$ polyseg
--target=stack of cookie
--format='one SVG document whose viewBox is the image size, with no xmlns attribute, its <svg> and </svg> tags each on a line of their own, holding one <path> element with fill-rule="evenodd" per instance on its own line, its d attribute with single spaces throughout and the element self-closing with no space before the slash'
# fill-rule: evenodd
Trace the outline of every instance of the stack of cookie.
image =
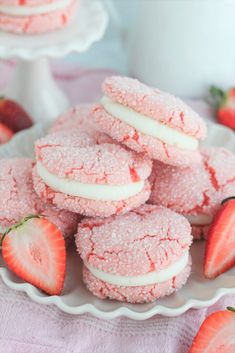
<svg viewBox="0 0 235 353">
<path fill-rule="evenodd" d="M 164 207 L 146 204 L 151 194 L 150 178 L 154 158 L 177 165 L 186 165 L 200 162 L 201 156 L 197 149 L 199 139 L 204 137 L 206 129 L 202 120 L 189 108 L 180 101 L 169 95 L 151 89 L 134 80 L 126 78 L 113 77 L 106 80 L 104 84 L 105 96 L 102 100 L 103 104 L 94 106 L 80 106 L 72 109 L 55 122 L 48 135 L 38 140 L 35 145 L 36 163 L 33 172 L 34 189 L 43 202 L 68 211 L 86 216 L 79 224 L 76 239 L 77 246 L 84 263 L 84 281 L 89 289 L 96 295 L 103 298 L 107 297 L 128 302 L 149 302 L 173 292 L 185 283 L 190 273 L 191 261 L 189 250 L 192 239 L 189 222 L 183 217 Z M 166 125 L 166 116 L 171 109 L 173 118 Z M 187 121 L 187 127 L 183 125 L 184 117 L 178 118 L 181 111 Z M 165 118 L 161 123 L 159 116 Z"/>
<path fill-rule="evenodd" d="M 78 224 L 75 239 L 78 251 L 83 261 L 83 280 L 89 290 L 100 298 L 109 298 L 132 303 L 150 302 L 174 292 L 185 284 L 190 274 L 191 268 L 190 246 L 193 240 L 192 231 L 195 238 L 206 236 L 208 226 L 222 199 L 235 193 L 235 155 L 224 149 L 199 149 L 199 142 L 206 137 L 206 126 L 203 120 L 189 107 L 180 100 L 168 94 L 149 87 L 133 79 L 121 77 L 111 77 L 106 79 L 103 85 L 104 96 L 100 104 L 79 106 L 72 109 L 56 121 L 46 136 L 35 142 L 36 163 L 31 164 L 34 191 L 30 192 L 44 205 L 67 213 L 72 230 L 74 218 Z M 79 222 L 81 214 L 84 218 Z"/>
</svg>

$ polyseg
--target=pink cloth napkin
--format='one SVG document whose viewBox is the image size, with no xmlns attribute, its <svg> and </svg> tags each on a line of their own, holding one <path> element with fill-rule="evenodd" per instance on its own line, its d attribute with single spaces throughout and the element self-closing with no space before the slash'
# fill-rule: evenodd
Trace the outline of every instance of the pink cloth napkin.
<svg viewBox="0 0 235 353">
<path fill-rule="evenodd" d="M 198 310 L 190 310 L 179 317 L 171 318 L 157 316 L 145 321 L 135 321 L 123 318 L 107 321 L 95 318 L 88 314 L 77 316 L 65 314 L 55 307 L 39 305 L 31 300 L 23 293 L 14 291 L 5 286 L 0 279 L 0 353 L 111 353 L 187 353 L 193 338 L 205 317 L 210 313 L 224 308 L 229 305 L 235 305 L 235 296 L 225 296 L 216 304 L 209 308 Z M 67 92 L 72 104 L 94 101 L 101 96 L 100 85 L 104 77 L 111 72 L 104 70 L 87 70 L 64 65 L 54 67 L 53 72 L 61 87 Z M 3 70 L 0 64 L 1 77 L 0 82 L 0 90 L 7 82 L 12 72 L 12 64 L 6 64 Z M 196 104 L 196 107 L 209 117 L 209 112 L 206 106 Z"/>
</svg>

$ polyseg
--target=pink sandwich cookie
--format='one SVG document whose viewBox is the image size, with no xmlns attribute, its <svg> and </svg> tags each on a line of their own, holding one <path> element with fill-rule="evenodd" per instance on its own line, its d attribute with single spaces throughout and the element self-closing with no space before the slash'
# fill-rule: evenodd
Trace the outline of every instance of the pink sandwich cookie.
<svg viewBox="0 0 235 353">
<path fill-rule="evenodd" d="M 58 117 L 54 122 L 49 131 L 49 133 L 51 133 L 68 130 L 81 129 L 94 129 L 89 119 L 89 115 L 91 107 L 91 105 L 87 104 L 80 104 L 70 109 L 64 114 Z"/>
<path fill-rule="evenodd" d="M 152 166 L 152 162 L 143 155 L 139 155 L 116 144 L 110 143 L 110 139 L 100 133 L 80 131 L 68 131 L 51 134 L 37 141 L 35 145 L 37 164 L 34 171 L 34 186 L 37 193 L 42 199 L 53 204 L 59 208 L 65 209 L 85 215 L 90 216 L 94 216 L 107 217 L 113 214 L 119 214 L 124 213 L 146 202 L 149 197 L 151 191 L 149 182 L 147 180 L 151 172 Z"/>
<path fill-rule="evenodd" d="M 0 233 L 2 233 L 11 226 L 27 216 L 33 214 L 40 214 L 44 215 L 60 229 L 66 239 L 70 238 L 76 232 L 79 216 L 73 213 L 63 210 L 59 210 L 51 205 L 46 204 L 39 199 L 33 188 L 32 175 L 32 169 L 35 164 L 31 159 L 25 158 L 14 158 L 10 159 L 0 159 L 0 197 L 1 201 L 0 206 Z"/>
<path fill-rule="evenodd" d="M 95 127 L 94 122 L 90 118 L 90 112 L 93 105 L 89 104 L 80 104 L 70 109 L 65 113 L 57 118 L 52 125 L 49 130 L 49 134 L 53 133 L 60 132 L 68 134 L 69 132 L 77 130 L 79 131 L 83 131 L 87 133 L 95 139 L 100 145 L 102 142 L 114 144 L 118 144 L 118 142 L 113 140 L 111 137 L 106 134 L 99 132 Z"/>
<path fill-rule="evenodd" d="M 150 158 L 174 165 L 189 165 L 200 162 L 201 158 L 198 150 L 199 140 L 204 139 L 206 135 L 206 126 L 203 120 L 189 107 L 180 100 L 169 94 L 147 86 L 134 79 L 116 76 L 107 78 L 104 82 L 103 87 L 104 98 L 102 98 L 101 103 L 93 108 L 91 115 L 100 131 L 107 133 L 114 139 L 134 150 L 138 152 L 145 152 Z"/>
<path fill-rule="evenodd" d="M 189 168 L 177 168 L 157 162 L 154 163 L 153 171 L 151 176 L 151 180 L 153 184 L 152 193 L 150 199 L 151 203 L 162 205 L 184 215 L 190 222 L 192 226 L 192 232 L 195 239 L 206 238 L 209 226 L 223 199 L 235 195 L 235 155 L 231 152 L 224 148 L 206 148 L 201 151 L 202 155 L 202 162 L 197 166 Z"/>
<path fill-rule="evenodd" d="M 0 29 L 11 32 L 22 34 L 37 34 L 51 31 L 63 28 L 66 25 L 70 22 L 76 13 L 78 4 L 78 0 L 0 0 Z"/>
<path fill-rule="evenodd" d="M 188 251 L 192 241 L 190 224 L 185 218 L 162 206 L 150 205 L 144 205 L 124 215 L 111 217 L 106 219 L 93 218 L 85 219 L 79 224 L 77 234 L 75 238 L 78 251 L 84 263 L 83 274 L 83 280 L 89 290 L 95 295 L 102 299 L 107 298 L 133 303 L 151 302 L 174 292 L 185 284 L 190 274 L 191 268 L 191 258 Z"/>
</svg>

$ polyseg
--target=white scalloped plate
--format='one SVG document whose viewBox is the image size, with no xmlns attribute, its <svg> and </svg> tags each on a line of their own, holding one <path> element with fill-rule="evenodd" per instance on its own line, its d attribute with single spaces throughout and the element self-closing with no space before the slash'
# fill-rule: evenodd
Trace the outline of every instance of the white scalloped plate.
<svg viewBox="0 0 235 353">
<path fill-rule="evenodd" d="M 5 59 L 9 58 L 16 57 L 26 60 L 34 60 L 39 57 L 48 56 L 54 58 L 64 57 L 72 51 L 81 52 L 86 51 L 92 43 L 97 41 L 102 38 L 108 23 L 108 16 L 103 4 L 100 0 L 80 0 L 80 3 L 76 19 L 64 29 L 40 35 L 19 35 L 2 31 L 0 31 L 0 57 Z"/>
<path fill-rule="evenodd" d="M 71 248 L 68 253 L 68 265 L 64 291 L 61 296 L 47 296 L 30 284 L 24 283 L 6 268 L 6 267 L 0 255 L 0 274 L 6 285 L 13 289 L 25 292 L 33 300 L 42 304 L 54 304 L 63 311 L 68 313 L 75 314 L 90 313 L 100 318 L 109 319 L 121 316 L 125 316 L 137 320 L 143 320 L 151 317 L 156 314 L 161 314 L 165 316 L 176 316 L 181 314 L 191 308 L 200 308 L 207 307 L 215 303 L 218 299 L 227 294 L 235 293 L 235 268 L 220 276 L 214 280 L 208 280 L 204 278 L 202 271 L 202 265 L 204 249 L 204 242 L 198 242 L 193 245 L 192 250 L 193 264 L 192 273 L 186 285 L 174 294 L 150 304 L 127 304 L 109 300 L 100 300 L 87 291 L 82 282 L 81 275 L 81 262 L 75 250 Z M 38 137 L 43 135 L 45 128 L 39 125 L 27 131 L 17 134 L 13 140 L 9 143 L 0 148 L 0 158 L 18 156 L 33 156 L 33 141 Z M 205 145 L 224 146 L 235 152 L 235 136 L 232 131 L 216 124 L 209 124 L 209 136 Z"/>
</svg>

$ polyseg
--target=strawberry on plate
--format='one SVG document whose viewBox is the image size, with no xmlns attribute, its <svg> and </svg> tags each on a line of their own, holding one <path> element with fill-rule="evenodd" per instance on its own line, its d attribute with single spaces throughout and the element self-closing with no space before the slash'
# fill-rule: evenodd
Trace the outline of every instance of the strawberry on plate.
<svg viewBox="0 0 235 353">
<path fill-rule="evenodd" d="M 1 123 L 0 124 L 0 144 L 3 144 L 7 142 L 12 138 L 13 134 L 14 134 L 12 130 L 10 129 L 5 125 Z"/>
<path fill-rule="evenodd" d="M 235 88 L 230 89 L 228 92 L 226 92 L 219 88 L 214 86 L 213 85 L 210 89 L 210 101 L 216 111 L 216 114 L 218 122 L 234 130 L 235 130 Z"/>
<path fill-rule="evenodd" d="M 194 339 L 189 353 L 235 353 L 235 309 L 231 308 L 227 308 L 230 310 L 225 310 L 213 313 L 205 319 L 200 328 L 197 334 Z"/>
<path fill-rule="evenodd" d="M 50 295 L 59 295 L 63 289 L 66 265 L 66 253 L 65 242 L 62 234 L 57 227 L 46 219 L 39 216 L 28 216 L 5 232 L 2 238 L 2 253 L 4 260 L 9 268 L 18 276 L 22 279 L 34 285 Z"/>
<path fill-rule="evenodd" d="M 17 132 L 30 127 L 33 125 L 32 119 L 31 118 L 25 110 L 16 102 L 12 100 L 2 97 L 0 97 L 0 123 L 2 123 L 5 125 L 14 132 Z"/>
<path fill-rule="evenodd" d="M 213 221 L 209 229 L 206 246 L 204 264 L 204 273 L 207 278 L 212 279 L 216 277 L 226 271 L 235 266 L 235 197 L 229 197 L 222 202 L 222 206 L 218 212 L 215 216 Z"/>
</svg>

